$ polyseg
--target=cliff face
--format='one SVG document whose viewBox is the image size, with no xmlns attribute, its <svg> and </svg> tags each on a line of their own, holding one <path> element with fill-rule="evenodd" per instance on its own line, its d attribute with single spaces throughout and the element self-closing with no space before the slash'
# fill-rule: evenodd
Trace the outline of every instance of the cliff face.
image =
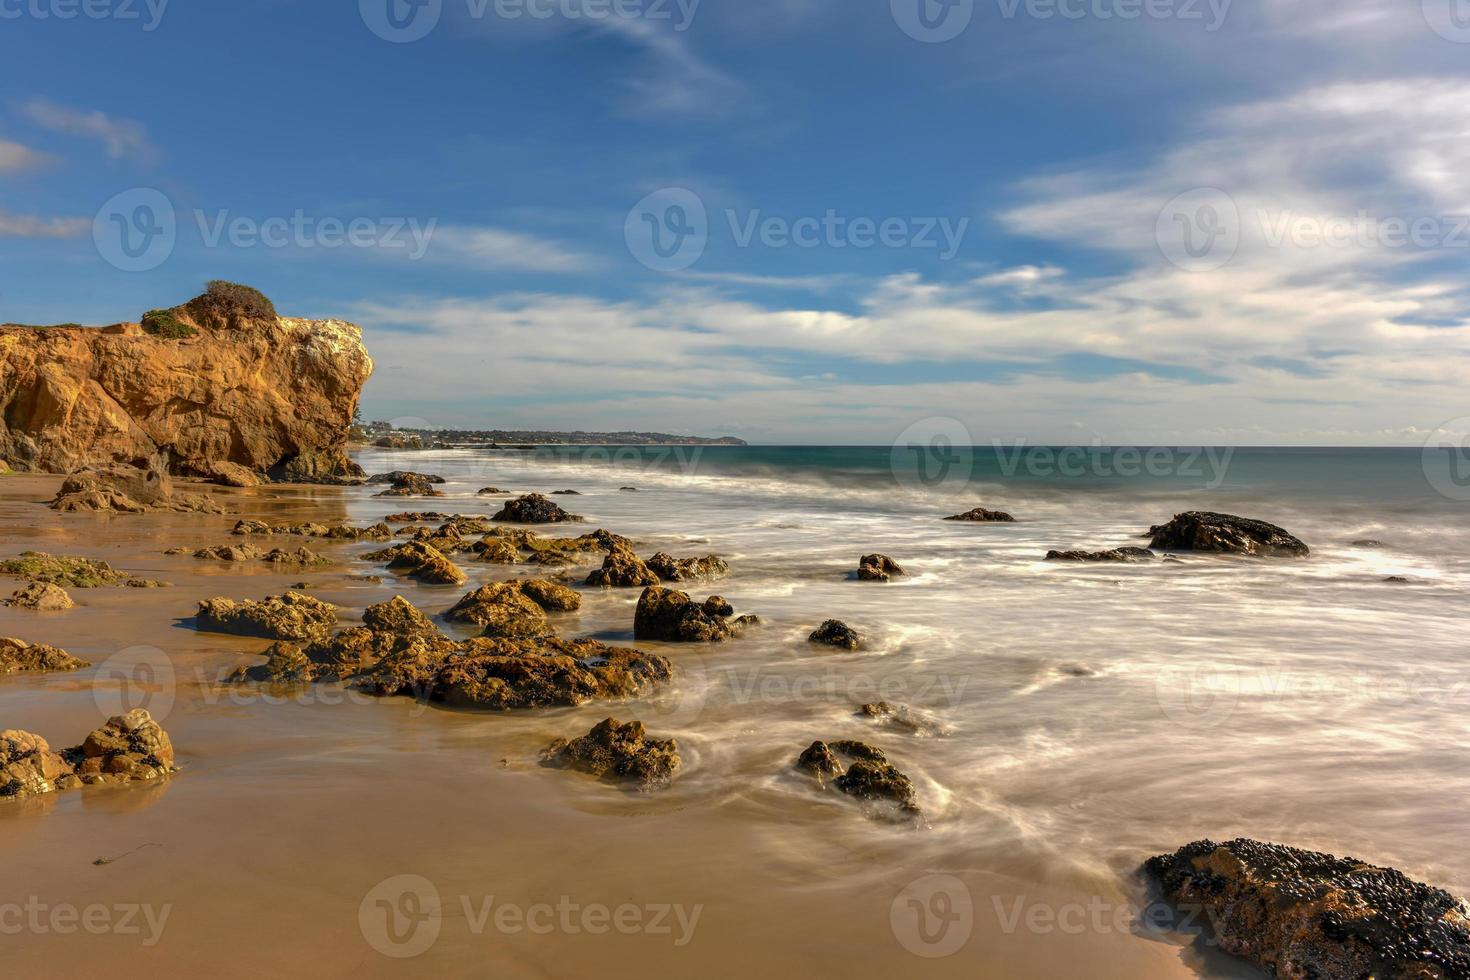
<svg viewBox="0 0 1470 980">
<path fill-rule="evenodd" d="M 146 466 L 161 461 L 176 473 L 208 472 L 213 464 L 228 461 L 280 479 L 317 480 L 354 474 L 344 449 L 361 390 L 373 367 L 358 327 L 346 322 L 257 316 L 201 305 L 202 299 L 167 312 L 173 335 L 159 337 L 132 323 L 98 329 L 77 327 L 0 327 L 0 455 L 16 469 L 64 472 L 116 463 Z"/>
</svg>

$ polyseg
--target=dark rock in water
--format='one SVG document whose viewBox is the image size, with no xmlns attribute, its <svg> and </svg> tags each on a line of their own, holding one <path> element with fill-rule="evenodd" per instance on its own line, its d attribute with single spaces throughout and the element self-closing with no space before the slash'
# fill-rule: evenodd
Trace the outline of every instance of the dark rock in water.
<svg viewBox="0 0 1470 980">
<path fill-rule="evenodd" d="M 572 490 L 560 490 L 552 492 L 552 495 L 573 496 L 583 495 L 578 491 Z"/>
<path fill-rule="evenodd" d="M 593 571 L 586 580 L 587 585 L 605 587 L 641 587 L 658 585 L 662 579 L 645 562 L 630 550 L 619 547 L 608 553 L 601 568 Z"/>
<path fill-rule="evenodd" d="M 639 488 L 630 486 L 624 486 L 619 488 L 620 491 L 625 492 L 639 492 Z"/>
<path fill-rule="evenodd" d="M 1411 582 L 1409 578 L 1401 576 L 1390 576 L 1384 579 L 1384 583 L 1401 584 L 1407 584 Z"/>
<path fill-rule="evenodd" d="M 861 639 L 858 633 L 846 624 L 838 620 L 827 620 L 808 636 L 809 643 L 820 644 L 852 650 L 858 650 L 861 645 Z"/>
<path fill-rule="evenodd" d="M 821 779 L 842 774 L 845 770 L 836 755 L 825 742 L 815 741 L 799 756 L 795 764 L 797 769 Z"/>
<path fill-rule="evenodd" d="M 1156 555 L 1147 549 L 1129 546 L 1107 551 L 1096 552 L 1051 550 L 1046 554 L 1046 561 L 1095 562 L 1134 562 L 1154 559 Z"/>
<path fill-rule="evenodd" d="M 897 705 L 886 702 L 876 702 L 862 705 L 859 709 L 858 715 L 871 719 L 886 727 L 911 734 L 923 736 L 943 736 L 949 734 L 949 730 L 936 721 L 904 705 Z"/>
<path fill-rule="evenodd" d="M 447 481 L 441 476 L 430 474 L 424 474 L 412 471 L 393 471 L 375 475 L 367 479 L 368 484 L 396 484 L 411 480 L 417 480 L 433 484 L 443 484 Z"/>
<path fill-rule="evenodd" d="M 723 577 L 729 573 L 729 566 L 722 558 L 713 555 L 702 557 L 679 559 L 660 551 L 647 561 L 647 567 L 662 580 L 670 582 L 695 581 L 713 581 Z"/>
<path fill-rule="evenodd" d="M 890 763 L 859 760 L 851 765 L 845 774 L 836 779 L 835 784 L 840 791 L 860 799 L 888 801 L 899 805 L 904 812 L 918 813 L 914 787 L 911 780 Z"/>
<path fill-rule="evenodd" d="M 382 497 L 437 497 L 446 496 L 443 492 L 434 489 L 434 482 L 443 482 L 442 478 L 436 478 L 414 473 L 402 473 L 389 489 L 376 495 Z"/>
<path fill-rule="evenodd" d="M 493 487 L 486 487 L 477 491 L 477 495 L 498 495 L 507 494 L 510 492 Z"/>
<path fill-rule="evenodd" d="M 561 523 L 574 522 L 582 520 L 579 516 L 570 514 L 541 494 L 533 493 L 511 501 L 498 513 L 494 515 L 493 520 L 511 523 L 534 524 Z"/>
<path fill-rule="evenodd" d="M 322 636 L 336 624 L 336 607 L 313 597 L 296 592 L 287 592 L 283 595 L 258 601 L 240 602 L 226 598 L 216 598 L 200 602 L 196 616 L 198 630 L 288 640 L 309 640 Z"/>
<path fill-rule="evenodd" d="M 1383 542 L 1375 539 L 1360 539 L 1350 542 L 1354 547 L 1374 548 L 1381 548 L 1386 546 Z"/>
<path fill-rule="evenodd" d="M 89 667 L 90 663 L 74 657 L 59 648 L 44 644 L 31 644 L 15 638 L 0 638 L 0 675 L 24 672 L 67 672 Z"/>
<path fill-rule="evenodd" d="M 643 790 L 655 788 L 669 783 L 681 765 L 675 740 L 648 739 L 642 722 L 635 721 L 624 724 L 611 717 L 596 725 L 587 735 L 573 740 L 556 739 L 543 755 L 542 764 L 552 767 L 573 769 L 611 780 L 636 782 Z"/>
<path fill-rule="evenodd" d="M 872 554 L 861 557 L 858 573 L 859 580 L 865 581 L 888 582 L 895 576 L 903 576 L 907 574 L 897 562 L 887 556 L 879 554 Z"/>
<path fill-rule="evenodd" d="M 570 612 L 581 608 L 581 595 L 573 589 L 561 584 L 539 579 L 519 581 L 521 592 L 549 612 Z"/>
<path fill-rule="evenodd" d="M 703 603 L 695 603 L 686 593 L 651 585 L 642 592 L 635 614 L 635 638 L 673 642 L 719 642 L 731 637 L 755 621 L 753 617 L 743 617 L 732 622 L 733 607 L 721 597 L 712 596 Z"/>
<path fill-rule="evenodd" d="M 484 627 L 483 636 L 506 638 L 532 638 L 553 635 L 554 631 L 546 616 L 547 611 L 570 611 L 580 607 L 580 596 L 571 589 L 543 580 L 516 581 L 484 586 L 468 594 L 444 614 L 450 620 L 467 622 Z"/>
<path fill-rule="evenodd" d="M 947 521 L 968 522 L 996 522 L 1000 523 L 1015 522 L 1015 518 L 1008 513 L 989 510 L 982 507 L 977 507 L 967 512 L 946 518 Z"/>
<path fill-rule="evenodd" d="M 1147 861 L 1142 870 L 1159 884 L 1166 899 L 1213 925 L 1221 949 L 1246 959 L 1274 976 L 1308 978 L 1375 978 L 1393 980 L 1470 977 L 1470 921 L 1464 904 L 1446 891 L 1413 881 L 1398 871 L 1332 855 L 1239 838 L 1220 845 L 1207 839 Z"/>
<path fill-rule="evenodd" d="M 410 577 L 429 584 L 462 584 L 468 580 L 467 575 L 435 547 L 424 542 L 411 541 L 364 556 L 367 560 L 386 561 L 389 569 L 402 572 Z"/>
<path fill-rule="evenodd" d="M 1308 546 L 1280 527 L 1258 520 L 1210 512 L 1187 512 L 1175 516 L 1170 522 L 1152 529 L 1151 547 L 1163 550 L 1188 550 L 1262 556 L 1282 555 L 1303 557 L 1309 554 Z"/>
</svg>

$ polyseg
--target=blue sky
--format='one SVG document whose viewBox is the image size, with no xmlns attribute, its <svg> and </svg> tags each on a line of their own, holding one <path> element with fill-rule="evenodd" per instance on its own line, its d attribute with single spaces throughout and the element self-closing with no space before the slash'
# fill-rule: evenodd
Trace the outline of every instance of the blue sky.
<svg viewBox="0 0 1470 980">
<path fill-rule="evenodd" d="M 444 426 L 631 428 L 738 435 L 753 441 L 886 443 L 911 426 L 961 424 L 982 444 L 994 438 L 1122 443 L 1411 444 L 1465 412 L 1470 188 L 1470 13 L 1453 0 L 1402 3 L 1295 0 L 634 0 L 392 0 L 402 31 L 385 19 L 390 1 L 196 3 L 82 0 L 1 0 L 0 321 L 112 323 L 191 296 L 210 277 L 253 283 L 285 313 L 360 322 L 380 367 L 364 398 L 367 415 Z M 151 247 L 135 258 L 120 250 L 122 232 Z M 143 238 L 163 215 L 177 232 Z"/>
</svg>

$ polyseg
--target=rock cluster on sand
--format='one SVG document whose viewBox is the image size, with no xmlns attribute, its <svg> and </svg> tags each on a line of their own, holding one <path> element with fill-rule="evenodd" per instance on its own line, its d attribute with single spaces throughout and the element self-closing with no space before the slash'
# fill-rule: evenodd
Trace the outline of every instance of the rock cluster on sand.
<svg viewBox="0 0 1470 980">
<path fill-rule="evenodd" d="M 661 578 L 638 556 L 632 550 L 625 548 L 614 548 L 605 558 L 602 567 L 593 571 L 586 580 L 586 585 L 601 587 L 620 587 L 624 588 L 653 586 L 661 584 Z"/>
<path fill-rule="evenodd" d="M 88 662 L 79 659 L 58 648 L 43 644 L 31 644 L 15 638 L 0 638 L 0 675 L 24 672 L 59 672 L 72 671 L 91 666 Z"/>
<path fill-rule="evenodd" d="M 1187 512 L 1175 516 L 1170 522 L 1150 528 L 1151 548 L 1163 550 L 1187 550 L 1261 556 L 1308 556 L 1309 546 L 1280 527 L 1258 520 L 1210 512 Z"/>
<path fill-rule="evenodd" d="M 413 471 L 396 470 L 380 474 L 376 474 L 367 478 L 367 484 L 397 484 L 409 481 L 419 481 L 431 484 L 442 484 L 446 483 L 445 477 L 433 474 L 426 474 Z"/>
<path fill-rule="evenodd" d="M 115 569 L 102 560 L 52 555 L 43 552 L 25 551 L 17 558 L 0 561 L 0 574 L 12 576 L 35 582 L 49 583 L 74 588 L 94 588 L 117 585 L 128 578 L 127 573 Z"/>
<path fill-rule="evenodd" d="M 400 597 L 366 610 L 363 624 L 302 645 L 278 642 L 267 653 L 267 664 L 239 670 L 233 680 L 281 684 L 321 681 L 346 681 L 356 688 L 380 696 L 405 696 L 463 707 L 497 710 L 579 705 L 595 699 L 633 697 L 669 680 L 673 674 L 668 660 L 631 648 L 610 646 L 591 640 L 563 640 L 552 635 L 528 636 L 513 639 L 478 637 L 458 642 L 444 635 L 417 609 Z"/>
<path fill-rule="evenodd" d="M 1106 551 L 1090 552 L 1076 550 L 1068 551 L 1052 550 L 1047 553 L 1045 561 L 1090 562 L 1135 562 L 1155 559 L 1157 556 L 1150 550 L 1132 546 L 1128 546 Z"/>
<path fill-rule="evenodd" d="M 315 321 L 278 317 L 266 297 L 244 287 L 213 283 L 204 295 L 173 309 L 150 311 L 141 325 L 128 324 L 102 330 L 77 327 L 0 327 L 0 403 L 8 406 L 0 423 L 0 455 L 18 469 L 63 473 L 149 459 L 167 451 L 169 472 L 194 472 L 223 461 L 283 479 L 329 479 L 359 474 L 344 452 L 360 390 L 373 368 L 357 327 L 340 321 Z"/>
<path fill-rule="evenodd" d="M 504 564 L 534 564 L 546 566 L 568 566 L 586 563 L 589 555 L 599 552 L 632 552 L 633 543 L 628 539 L 602 529 L 576 537 L 544 538 L 527 528 L 501 528 L 494 528 L 479 541 L 466 546 L 482 561 Z"/>
<path fill-rule="evenodd" d="M 945 520 L 960 522 L 997 522 L 1002 523 L 1015 522 L 1015 518 L 1006 512 L 989 510 L 983 507 L 977 507 L 967 512 L 945 518 Z"/>
<path fill-rule="evenodd" d="M 610 550 L 601 568 L 593 571 L 585 582 L 589 585 L 607 587 L 642 587 L 658 585 L 664 582 L 713 581 L 728 574 L 729 566 L 724 560 L 715 555 L 679 559 L 660 551 L 646 562 L 637 556 L 631 548 L 618 543 Z"/>
<path fill-rule="evenodd" d="M 158 465 L 145 469 L 121 464 L 72 474 L 65 480 L 50 504 L 51 509 L 67 512 L 99 512 L 142 513 L 150 511 L 223 514 L 227 511 L 208 496 L 177 491 L 170 476 Z"/>
<path fill-rule="evenodd" d="M 135 709 L 124 715 L 113 717 L 102 727 L 89 734 L 83 744 L 60 753 L 53 752 L 45 739 L 32 733 L 13 730 L 0 732 L 0 799 L 34 796 L 85 785 L 153 780 L 176 771 L 174 751 L 169 737 L 144 709 Z"/>
<path fill-rule="evenodd" d="M 193 553 L 195 558 L 232 563 L 259 561 L 273 564 L 309 567 L 329 564 L 329 560 L 304 547 L 291 550 L 278 548 L 266 551 L 247 544 L 213 546 L 200 549 Z"/>
<path fill-rule="evenodd" d="M 712 555 L 701 557 L 677 558 L 660 551 L 647 561 L 647 567 L 664 582 L 683 582 L 687 581 L 708 582 L 722 578 L 729 573 L 729 566 L 722 558 Z"/>
<path fill-rule="evenodd" d="M 386 523 L 378 523 L 365 528 L 346 525 L 327 525 L 311 522 L 295 524 L 272 524 L 257 520 L 240 520 L 233 529 L 232 534 L 245 536 L 254 535 L 266 536 L 275 535 L 303 536 L 346 541 L 369 540 L 390 540 L 393 536 L 392 528 Z"/>
<path fill-rule="evenodd" d="M 376 483 L 391 482 L 390 488 L 376 495 L 382 497 L 443 497 L 444 493 L 434 488 L 434 484 L 445 482 L 442 477 L 431 476 L 412 472 L 398 471 L 384 476 L 392 479 L 385 480 L 382 476 L 372 478 L 369 482 Z"/>
<path fill-rule="evenodd" d="M 829 782 L 840 791 L 861 800 L 894 804 L 901 815 L 915 816 L 920 813 L 912 781 L 889 762 L 881 750 L 858 741 L 840 740 L 829 743 L 821 741 L 813 742 L 797 759 L 795 767 L 825 785 Z M 850 763 L 845 770 L 842 761 L 845 757 Z"/>
<path fill-rule="evenodd" d="M 283 595 L 270 597 L 257 601 L 238 601 L 226 598 L 214 598 L 200 602 L 196 616 L 196 625 L 201 630 L 239 635 L 291 640 L 309 640 L 321 637 L 337 624 L 336 606 L 299 592 L 289 591 Z"/>
<path fill-rule="evenodd" d="M 1143 866 L 1146 874 L 1157 882 L 1167 900 L 1213 926 L 1220 949 L 1245 958 L 1274 976 L 1310 978 L 1379 978 L 1383 980 L 1422 980 L 1470 977 L 1470 913 L 1463 902 L 1443 890 L 1415 882 L 1398 871 L 1347 858 L 1239 838 L 1222 844 L 1207 840 L 1192 843 L 1173 854 L 1154 857 Z"/>
<path fill-rule="evenodd" d="M 890 557 L 880 554 L 872 554 L 861 557 L 857 576 L 860 581 L 888 582 L 894 577 L 901 577 L 907 574 L 901 566 Z"/>
<path fill-rule="evenodd" d="M 543 764 L 552 767 L 573 769 L 613 781 L 633 782 L 644 791 L 669 784 L 681 764 L 676 741 L 648 738 L 642 722 L 635 721 L 624 724 L 611 717 L 593 727 L 587 735 L 571 740 L 557 738 L 542 756 Z"/>
<path fill-rule="evenodd" d="M 858 650 L 861 646 L 861 639 L 858 633 L 840 620 L 826 620 L 808 636 L 808 642 L 815 644 L 826 645 L 851 650 Z"/>
<path fill-rule="evenodd" d="M 364 556 L 369 560 L 386 562 L 388 568 L 425 583 L 455 585 L 462 584 L 468 580 L 468 575 L 434 545 L 421 541 L 410 541 Z"/>
<path fill-rule="evenodd" d="M 723 597 L 711 596 L 702 603 L 695 603 L 687 593 L 651 585 L 641 594 L 635 613 L 635 639 L 674 642 L 719 642 L 735 636 L 748 626 L 759 624 L 753 615 L 733 618 L 734 609 Z"/>
<path fill-rule="evenodd" d="M 471 592 L 444 614 L 450 621 L 467 622 L 484 628 L 483 636 L 504 638 L 543 637 L 555 632 L 547 619 L 547 612 L 575 611 L 582 604 L 580 595 L 568 587 L 542 580 L 520 580 L 483 586 Z"/>
<path fill-rule="evenodd" d="M 539 524 L 578 522 L 584 519 L 577 515 L 570 514 L 543 494 L 533 493 L 515 499 L 507 503 L 501 511 L 494 515 L 494 520 L 508 523 Z"/>
<path fill-rule="evenodd" d="M 15 592 L 4 604 L 8 606 L 38 611 L 60 611 L 73 608 L 75 603 L 65 589 L 53 583 L 36 581 Z"/>
</svg>

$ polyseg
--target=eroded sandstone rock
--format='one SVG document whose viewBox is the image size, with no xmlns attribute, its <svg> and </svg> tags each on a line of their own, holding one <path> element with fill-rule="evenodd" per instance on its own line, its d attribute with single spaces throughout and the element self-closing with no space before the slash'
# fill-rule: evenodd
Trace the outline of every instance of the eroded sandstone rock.
<svg viewBox="0 0 1470 980">
<path fill-rule="evenodd" d="M 0 574 L 26 579 L 33 582 L 44 582 L 74 588 L 93 588 L 117 585 L 128 577 L 126 573 L 113 568 L 107 563 L 101 560 L 64 556 L 54 556 L 43 552 L 27 551 L 16 558 L 0 561 Z"/>
<path fill-rule="evenodd" d="M 215 598 L 201 602 L 196 615 L 196 628 L 206 631 L 289 640 L 308 640 L 319 638 L 335 626 L 337 621 L 336 607 L 319 599 L 298 592 L 288 591 L 284 595 L 269 597 L 263 600 L 242 602 L 226 598 Z"/>
<path fill-rule="evenodd" d="M 732 619 L 734 609 L 720 596 L 711 596 L 702 603 L 695 603 L 687 593 L 651 585 L 641 594 L 635 613 L 635 638 L 671 642 L 720 642 L 737 634 L 744 628 L 759 621 L 749 616 Z"/>
<path fill-rule="evenodd" d="M 44 644 L 31 644 L 15 638 L 0 638 L 0 675 L 28 672 L 61 672 L 72 671 L 92 666 L 87 662 L 79 659 L 56 647 Z"/>
<path fill-rule="evenodd" d="M 61 586 L 48 582 L 33 582 L 27 586 L 17 591 L 4 604 L 9 606 L 37 611 L 60 611 L 73 608 L 75 604 L 71 597 Z"/>
<path fill-rule="evenodd" d="M 591 729 L 588 734 L 572 740 L 558 739 L 543 753 L 542 762 L 547 766 L 573 769 L 613 781 L 635 782 L 644 791 L 668 784 L 681 766 L 676 741 L 648 738 L 643 722 L 633 721 L 625 724 L 609 717 Z"/>
<path fill-rule="evenodd" d="M 729 572 L 729 565 L 721 558 L 716 555 L 679 559 L 660 551 L 647 561 L 647 567 L 661 580 L 667 582 L 680 582 L 689 581 L 710 582 L 726 576 Z"/>
<path fill-rule="evenodd" d="M 658 585 L 662 579 L 645 562 L 630 550 L 623 548 L 617 548 L 607 554 L 602 567 L 593 571 L 586 580 L 586 585 L 602 587 L 640 587 Z"/>
</svg>

